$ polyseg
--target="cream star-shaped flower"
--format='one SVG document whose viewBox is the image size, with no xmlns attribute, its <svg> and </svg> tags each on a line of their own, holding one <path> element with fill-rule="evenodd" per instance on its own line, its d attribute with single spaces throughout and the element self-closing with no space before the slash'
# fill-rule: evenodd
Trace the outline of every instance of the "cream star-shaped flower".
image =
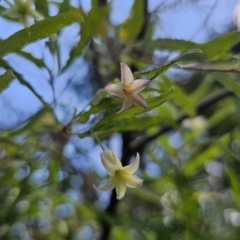
<svg viewBox="0 0 240 240">
<path fill-rule="evenodd" d="M 18 18 L 22 23 L 25 27 L 29 27 L 28 18 L 29 16 L 34 18 L 38 20 L 42 20 L 43 18 L 36 10 L 32 9 L 31 4 L 32 6 L 32 0 L 14 0 L 14 5 L 13 5 L 7 10 L 2 14 L 13 18 Z"/>
<path fill-rule="evenodd" d="M 148 108 L 147 102 L 145 100 L 139 93 L 142 90 L 150 83 L 150 80 L 140 79 L 134 80 L 133 74 L 132 73 L 129 67 L 123 62 L 121 64 L 120 62 L 121 70 L 121 83 L 105 86 L 105 91 L 118 97 L 123 99 L 123 104 L 121 109 L 118 113 L 128 108 L 130 105 L 135 104 L 141 106 L 146 109 Z"/>
<path fill-rule="evenodd" d="M 117 199 L 120 199 L 124 197 L 126 190 L 127 187 L 136 188 L 136 187 L 140 187 L 142 184 L 143 180 L 132 174 L 138 169 L 139 165 L 140 158 L 138 152 L 135 161 L 131 164 L 127 166 L 123 167 L 120 161 L 115 154 L 111 151 L 107 149 L 101 153 L 101 159 L 102 163 L 110 176 L 110 178 L 107 183 L 103 186 L 99 187 L 94 186 L 96 190 L 101 191 L 108 191 L 114 189 L 112 188 L 116 188 L 117 195 Z"/>
</svg>

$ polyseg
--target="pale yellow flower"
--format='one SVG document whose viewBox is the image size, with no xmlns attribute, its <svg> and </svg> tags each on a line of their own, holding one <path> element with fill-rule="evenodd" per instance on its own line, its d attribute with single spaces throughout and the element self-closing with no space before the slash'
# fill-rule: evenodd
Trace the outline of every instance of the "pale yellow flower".
<svg viewBox="0 0 240 240">
<path fill-rule="evenodd" d="M 2 14 L 13 18 L 18 18 L 22 23 L 25 27 L 29 27 L 28 18 L 28 17 L 32 17 L 37 20 L 41 20 L 43 19 L 42 15 L 32 8 L 32 0 L 14 0 L 14 5 L 13 5 L 7 10 Z"/>
<path fill-rule="evenodd" d="M 108 150 L 104 150 L 101 154 L 101 159 L 102 163 L 110 176 L 110 178 L 107 183 L 103 186 L 99 187 L 94 186 L 96 190 L 101 191 L 108 191 L 114 189 L 112 188 L 116 188 L 117 195 L 117 199 L 120 199 L 124 197 L 126 190 L 127 187 L 136 188 L 136 187 L 140 187 L 142 184 L 143 180 L 139 178 L 133 174 L 138 169 L 139 165 L 140 158 L 138 152 L 135 161 L 131 164 L 127 166 L 123 167 L 122 164 L 115 154 L 111 151 L 107 149 Z"/>
<path fill-rule="evenodd" d="M 150 83 L 150 80 L 140 79 L 134 80 L 133 74 L 132 73 L 129 67 L 123 62 L 121 64 L 120 62 L 121 70 L 121 83 L 109 85 L 105 87 L 105 91 L 118 97 L 123 99 L 123 104 L 121 110 L 118 112 L 120 112 L 126 109 L 133 104 L 135 104 L 141 106 L 146 109 L 148 108 L 147 102 L 145 100 L 139 93 L 141 91 Z"/>
</svg>

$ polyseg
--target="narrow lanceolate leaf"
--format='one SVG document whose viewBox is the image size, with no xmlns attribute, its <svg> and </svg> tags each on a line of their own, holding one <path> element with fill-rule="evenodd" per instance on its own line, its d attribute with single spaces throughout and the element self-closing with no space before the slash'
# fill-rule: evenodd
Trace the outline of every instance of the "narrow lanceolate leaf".
<svg viewBox="0 0 240 240">
<path fill-rule="evenodd" d="M 191 98 L 187 95 L 181 87 L 181 86 L 177 84 L 172 82 L 169 78 L 165 76 L 161 76 L 161 77 L 163 81 L 159 81 L 158 84 L 160 89 L 168 89 L 172 86 L 174 86 L 175 90 L 173 96 L 173 101 L 176 105 L 180 106 L 183 111 L 187 114 L 192 117 L 195 115 L 195 105 Z"/>
<path fill-rule="evenodd" d="M 194 50 L 190 50 L 180 55 L 179 57 L 175 58 L 169 62 L 163 65 L 156 69 L 151 70 L 146 72 L 138 72 L 134 73 L 134 78 L 138 78 L 143 75 L 145 75 L 148 79 L 152 80 L 158 76 L 159 75 L 164 73 L 165 72 L 173 65 L 181 59 L 187 55 L 195 53 L 202 53 L 202 51 L 197 49 L 192 49 Z"/>
<path fill-rule="evenodd" d="M 197 170 L 198 171 L 201 170 L 204 166 L 209 160 L 210 159 L 216 159 L 223 153 L 223 149 L 222 145 L 226 145 L 227 142 L 229 142 L 229 134 L 226 134 L 217 139 L 211 144 L 206 145 L 206 148 L 201 149 L 199 153 L 198 151 L 196 155 L 196 153 L 187 160 L 183 169 L 183 172 L 187 175 L 189 176 L 195 174 Z"/>
<path fill-rule="evenodd" d="M 232 59 L 228 61 L 221 61 L 207 62 L 195 63 L 191 64 L 179 65 L 176 67 L 178 68 L 186 70 L 200 71 L 211 72 L 231 73 L 240 73 L 240 68 L 238 65 L 238 60 L 234 59 L 234 60 Z"/>
<path fill-rule="evenodd" d="M 175 87 L 171 87 L 169 90 L 163 93 L 159 96 L 148 99 L 146 99 L 148 103 L 148 109 L 146 110 L 142 108 L 139 106 L 133 105 L 127 109 L 117 114 L 116 113 L 116 109 L 119 109 L 119 100 L 114 98 L 108 99 L 110 98 L 105 98 L 99 103 L 101 107 L 105 106 L 101 110 L 107 109 L 110 110 L 105 113 L 104 117 L 99 120 L 98 123 L 85 132 L 79 135 L 80 137 L 84 137 L 89 135 L 91 131 L 96 132 L 106 131 L 106 129 L 110 130 L 111 132 L 111 127 L 114 127 L 114 131 L 116 132 L 121 131 L 126 131 L 128 130 L 128 126 L 125 127 L 121 125 L 119 125 L 119 120 L 123 121 L 123 119 L 129 119 L 147 111 L 149 111 L 159 106 L 168 100 L 173 96 L 174 88 Z M 94 108 L 94 113 L 95 111 L 95 107 L 93 104 L 92 108 Z M 82 120 L 80 115 L 80 117 L 78 118 Z"/>
<path fill-rule="evenodd" d="M 109 114 L 109 116 L 106 116 L 105 120 L 109 119 L 110 120 L 120 119 L 132 117 L 135 115 L 137 115 L 147 111 L 149 111 L 159 106 L 168 100 L 172 98 L 175 88 L 173 86 L 166 91 L 165 92 L 160 94 L 160 96 L 153 97 L 149 99 L 146 99 L 146 100 L 148 104 L 148 109 L 146 110 L 142 108 L 139 106 L 133 105 L 129 108 L 124 111 L 117 114 L 112 114 L 114 113 Z"/>
<path fill-rule="evenodd" d="M 240 191 L 239 180 L 239 176 L 236 167 L 234 165 L 234 161 L 229 161 L 225 161 L 225 167 L 228 178 L 230 183 L 232 195 L 238 205 L 239 207 L 240 205 Z M 228 159 L 230 160 L 232 158 Z"/>
<path fill-rule="evenodd" d="M 2 75 L 0 75 L 0 92 L 4 90 L 4 89 L 8 87 L 9 84 L 15 77 L 12 71 L 13 70 L 8 69 L 10 70 L 8 70 Z"/>
<path fill-rule="evenodd" d="M 75 58 L 80 56 L 83 52 L 83 50 L 88 44 L 91 38 L 101 33 L 102 29 L 101 25 L 103 22 L 105 18 L 108 8 L 104 6 L 99 6 L 99 5 L 98 1 L 94 0 L 93 2 L 92 0 L 92 7 L 90 11 L 89 11 L 87 15 L 84 15 L 84 22 L 81 26 L 80 34 L 81 38 L 77 45 L 72 49 L 70 53 L 70 57 L 67 63 L 65 67 L 64 65 L 63 71 L 67 69 L 75 59 Z M 81 10 L 82 9 L 78 10 L 81 11 Z M 72 8 L 70 9 L 73 10 Z"/>
<path fill-rule="evenodd" d="M 120 38 L 121 42 L 125 43 L 126 42 L 132 41 L 137 38 L 137 36 L 140 32 L 142 28 L 142 26 L 144 22 L 144 18 L 143 14 L 144 14 L 143 10 L 144 6 L 144 1 L 142 0 L 134 1 L 134 3 L 131 12 L 130 17 L 126 19 L 126 21 L 122 24 L 120 32 Z"/>
<path fill-rule="evenodd" d="M 149 42 L 148 38 L 145 42 L 136 43 L 134 47 L 136 50 L 140 49 L 146 53 L 152 52 L 156 49 L 163 50 L 183 52 L 187 51 L 189 49 L 200 49 L 203 53 L 201 56 L 202 61 L 204 59 L 209 61 L 209 59 L 216 60 L 231 59 L 232 57 L 231 49 L 237 44 L 239 43 L 240 39 L 240 31 L 233 31 L 217 37 L 203 44 L 200 44 L 188 41 L 165 38 L 160 38 Z M 199 58 L 200 54 L 198 57 Z"/>
<path fill-rule="evenodd" d="M 144 131 L 151 127 L 155 127 L 158 126 L 163 123 L 167 124 L 176 128 L 178 127 L 174 120 L 168 117 L 162 116 L 163 117 L 155 116 L 154 116 L 150 115 L 152 116 L 147 116 L 137 117 L 127 118 L 111 121 L 109 121 L 107 125 L 102 125 L 102 126 L 98 128 L 94 128 L 93 131 L 97 133 L 97 135 L 100 139 L 104 139 L 111 135 L 111 134 L 124 132 L 129 131 Z M 83 133 L 80 137 L 88 136 L 88 134 L 84 135 Z"/>
<path fill-rule="evenodd" d="M 212 73 L 208 76 L 210 76 L 210 78 L 217 81 L 221 84 L 227 89 L 234 93 L 236 96 L 240 97 L 240 85 L 238 79 L 238 74 L 232 74 L 216 73 Z"/>
<path fill-rule="evenodd" d="M 37 58 L 35 57 L 30 53 L 20 50 L 16 52 L 15 53 L 21 56 L 35 64 L 36 66 L 41 67 L 45 67 L 44 60 L 41 58 Z"/>
<path fill-rule="evenodd" d="M 68 0 L 63 0 L 60 5 L 59 7 L 59 11 L 58 14 L 65 13 L 65 12 L 69 12 L 70 10 L 70 1 Z"/>
<path fill-rule="evenodd" d="M 37 0 L 39 1 L 35 1 L 36 10 L 40 12 L 45 16 L 43 17 L 48 17 L 49 15 L 48 4 L 47 0 Z"/>
<path fill-rule="evenodd" d="M 107 98 L 107 95 L 105 91 L 101 91 L 101 90 L 97 92 L 94 99 L 91 102 L 88 110 L 83 112 L 79 114 L 78 122 L 80 123 L 84 123 L 87 122 L 92 114 L 96 114 L 104 109 L 111 107 L 109 104 L 109 98 Z"/>
<path fill-rule="evenodd" d="M 27 44 L 36 41 L 36 40 L 45 38 L 51 35 L 52 34 L 57 32 L 62 28 L 73 23 L 79 22 L 80 24 L 83 20 L 83 19 L 80 15 L 73 13 L 64 13 L 56 16 L 50 17 L 47 18 L 34 24 L 28 28 L 26 28 L 17 32 L 1 42 L 0 43 L 0 56 L 2 56 L 8 53 L 16 51 L 20 49 Z"/>
</svg>

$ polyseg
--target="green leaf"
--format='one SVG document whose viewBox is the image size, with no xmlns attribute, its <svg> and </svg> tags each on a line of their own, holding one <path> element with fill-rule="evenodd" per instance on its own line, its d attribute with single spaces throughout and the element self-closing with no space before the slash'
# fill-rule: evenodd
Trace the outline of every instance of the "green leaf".
<svg viewBox="0 0 240 240">
<path fill-rule="evenodd" d="M 48 6 L 47 0 L 38 0 L 36 1 L 35 2 L 36 10 L 40 12 L 46 17 L 50 16 L 49 15 Z"/>
<path fill-rule="evenodd" d="M 110 98 L 112 99 L 106 98 L 100 102 L 102 108 L 104 104 L 104 107 L 106 107 L 101 109 L 103 110 L 107 109 L 107 111 L 102 119 L 99 120 L 95 126 L 94 126 L 89 130 L 85 133 L 81 134 L 80 137 L 84 137 L 88 135 L 91 131 L 96 132 L 104 130 L 108 128 L 109 128 L 111 122 L 111 126 L 120 126 L 118 122 L 124 119 L 128 119 L 140 114 L 146 112 L 142 107 L 134 105 L 122 112 L 118 113 L 116 113 L 117 109 L 121 107 L 121 101 L 116 101 L 116 99 Z M 168 100 L 172 97 L 174 90 L 174 86 L 167 91 L 163 93 L 159 96 L 148 99 L 147 98 L 148 106 L 148 110 L 146 111 L 149 111 L 162 104 Z M 123 126 L 121 126 L 121 131 L 125 131 Z M 116 127 L 115 131 L 118 131 L 118 127 Z M 125 126 L 127 131 L 128 127 L 129 126 Z"/>
<path fill-rule="evenodd" d="M 228 104 L 228 103 L 222 106 L 218 109 L 209 117 L 208 122 L 208 128 L 211 129 L 211 128 L 221 126 L 222 123 L 229 121 L 230 117 L 237 111 L 236 106 L 233 104 Z"/>
<path fill-rule="evenodd" d="M 78 115 L 78 122 L 80 123 L 84 123 L 88 121 L 91 114 L 95 114 L 103 110 L 104 109 L 109 106 L 109 100 L 105 91 L 100 90 L 96 95 L 94 99 L 93 99 L 89 105 L 89 110 L 83 112 Z"/>
<path fill-rule="evenodd" d="M 10 70 L 8 70 L 2 75 L 0 75 L 0 92 L 4 90 L 4 89 L 8 87 L 9 84 L 15 77 L 12 71 L 13 70 L 8 69 Z"/>
<path fill-rule="evenodd" d="M 240 73 L 240 68 L 238 62 L 238 60 L 234 59 L 230 59 L 232 60 L 222 61 L 203 62 L 202 62 L 194 64 L 179 65 L 178 67 L 181 69 L 197 71 L 201 71 L 216 72 L 221 72 L 228 73 L 226 72 Z"/>
<path fill-rule="evenodd" d="M 37 58 L 35 57 L 30 53 L 20 50 L 16 52 L 15 53 L 21 56 L 35 64 L 36 66 L 41 67 L 45 67 L 45 65 L 43 59 Z"/>
<path fill-rule="evenodd" d="M 146 112 L 142 107 L 134 105 L 132 105 L 132 106 L 124 111 L 117 114 L 116 113 L 110 113 L 110 114 L 106 116 L 105 120 L 112 119 L 110 120 L 117 119 L 128 118 L 133 116 L 139 114 Z M 147 111 L 149 111 L 162 104 L 171 98 L 172 98 L 175 88 L 173 87 L 172 87 L 167 91 L 165 92 L 160 94 L 160 96 L 155 97 L 148 99 L 147 98 L 148 107 Z"/>
<path fill-rule="evenodd" d="M 192 101 L 188 95 L 182 90 L 182 88 L 173 82 L 170 81 L 166 76 L 162 76 L 163 81 L 158 82 L 160 89 L 168 89 L 173 86 L 175 87 L 175 90 L 173 96 L 173 100 L 176 105 L 180 106 L 182 110 L 190 116 L 193 117 L 195 114 L 195 107 Z"/>
<path fill-rule="evenodd" d="M 76 57 L 81 56 L 83 50 L 87 45 L 91 38 L 95 36 L 97 31 L 99 31 L 100 27 L 100 25 L 106 15 L 106 13 L 107 7 L 103 6 L 99 6 L 99 4 L 96 0 L 92 0 L 92 7 L 88 14 L 89 15 L 84 15 L 84 21 L 82 25 L 81 23 L 81 28 L 80 32 L 81 38 L 76 47 L 73 48 L 70 53 L 70 57 L 66 65 L 63 69 L 63 71 L 67 69 L 70 64 L 74 61 Z"/>
<path fill-rule="evenodd" d="M 197 156 L 191 158 L 186 164 L 184 168 L 184 172 L 186 175 L 190 175 L 195 174 L 195 172 L 199 170 L 211 159 L 213 159 L 219 156 L 221 152 L 219 145 L 213 144 L 200 152 L 199 152 Z"/>
<path fill-rule="evenodd" d="M 70 4 L 68 3 L 71 1 L 67 0 L 63 0 L 61 4 L 60 5 L 58 14 L 65 13 L 65 12 L 69 12 L 70 8 Z"/>
<path fill-rule="evenodd" d="M 1 42 L 0 43 L 0 56 L 2 56 L 8 53 L 17 51 L 27 44 L 35 41 L 39 39 L 45 38 L 51 35 L 52 34 L 57 32 L 62 28 L 73 23 L 77 22 L 82 23 L 83 19 L 80 15 L 73 13 L 64 13 L 56 16 L 50 17 L 47 18 L 34 24 L 28 28 L 26 28 L 17 32 Z"/>
<path fill-rule="evenodd" d="M 134 1 L 134 2 L 130 16 L 121 26 L 121 30 L 120 31 L 124 34 L 120 34 L 124 37 L 123 38 L 122 40 L 125 42 L 134 41 L 139 33 L 141 31 L 144 19 L 143 12 L 144 7 L 143 0 L 137 0 L 139 1 Z"/>
<path fill-rule="evenodd" d="M 195 172 L 203 168 L 203 167 L 206 163 L 212 159 L 215 159 L 219 157 L 222 153 L 222 148 L 221 144 L 223 144 L 225 145 L 229 138 L 229 136 L 227 133 L 219 138 L 214 140 L 214 141 L 203 149 L 199 149 L 199 151 L 197 151 L 196 155 L 191 157 L 186 163 L 183 170 L 186 175 L 191 175 L 195 174 Z"/>
<path fill-rule="evenodd" d="M 239 207 L 240 205 L 240 196 L 239 175 L 238 171 L 236 169 L 236 165 L 235 167 L 234 161 L 230 161 L 233 159 L 228 159 L 228 161 L 225 161 L 225 168 L 227 175 L 228 176 L 231 187 L 231 192 L 235 201 L 236 202 Z"/>
<path fill-rule="evenodd" d="M 239 42 L 240 42 L 240 31 L 233 31 L 220 36 L 219 36 L 203 44 L 198 44 L 190 41 L 171 39 L 167 38 L 159 39 L 149 42 L 144 42 L 135 44 L 134 49 L 139 49 L 143 50 L 148 54 L 153 51 L 157 49 L 162 50 L 177 51 L 184 52 L 190 49 L 199 49 L 204 53 L 201 55 L 201 59 L 215 59 L 215 60 L 219 59 L 223 60 L 224 59 L 228 59 L 232 58 L 232 54 L 230 52 L 231 48 Z"/>
<path fill-rule="evenodd" d="M 212 92 L 212 85 L 215 83 L 209 79 L 208 76 L 204 79 L 203 80 L 200 74 L 196 74 L 198 75 L 194 75 L 194 79 L 196 87 L 191 94 L 191 101 L 194 105 L 195 104 L 203 99 L 207 94 L 211 94 Z"/>
<path fill-rule="evenodd" d="M 173 65 L 178 61 L 184 57 L 190 54 L 198 53 L 202 53 L 202 51 L 197 49 L 192 49 L 194 50 L 190 50 L 184 53 L 178 57 L 163 65 L 156 69 L 151 70 L 146 72 L 138 72 L 134 73 L 134 77 L 137 78 L 138 78 L 142 75 L 147 75 L 145 76 L 151 80 L 152 80 L 158 76 L 159 75 L 164 73 L 165 72 Z"/>
<path fill-rule="evenodd" d="M 122 119 L 111 121 L 110 121 L 106 124 L 102 126 L 94 128 L 95 129 L 92 131 L 96 131 L 99 138 L 103 139 L 107 137 L 112 134 L 117 133 L 129 131 L 143 131 L 148 129 L 151 127 L 158 126 L 162 123 L 164 123 L 176 127 L 176 123 L 171 119 L 167 117 L 163 116 L 145 116 L 141 117 L 135 117 Z"/>
<path fill-rule="evenodd" d="M 236 96 L 240 97 L 240 82 L 237 82 L 237 78 L 239 78 L 240 77 L 236 74 L 216 73 L 212 73 L 211 76 L 214 80 L 216 80 L 220 83 L 227 89 L 233 92 Z M 234 75 L 236 75 L 236 79 L 234 79 Z"/>
</svg>

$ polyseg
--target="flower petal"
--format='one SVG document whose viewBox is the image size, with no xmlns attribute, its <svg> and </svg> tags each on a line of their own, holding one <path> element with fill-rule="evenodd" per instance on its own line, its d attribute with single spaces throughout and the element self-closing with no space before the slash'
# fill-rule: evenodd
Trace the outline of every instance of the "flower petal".
<svg viewBox="0 0 240 240">
<path fill-rule="evenodd" d="M 107 191 L 112 190 L 115 186 L 112 178 L 110 178 L 106 184 L 100 187 L 95 186 L 95 184 L 93 185 L 96 190 L 101 191 Z"/>
<path fill-rule="evenodd" d="M 148 108 L 148 105 L 145 99 L 138 93 L 132 93 L 131 96 L 132 96 L 132 100 L 133 104 L 138 105 L 146 109 Z"/>
<path fill-rule="evenodd" d="M 124 85 L 124 89 L 125 89 L 127 93 L 135 93 L 133 92 L 137 93 L 143 90 L 150 82 L 150 80 L 140 79 L 136 79 L 138 80 L 134 80 L 133 82 L 126 85 Z"/>
<path fill-rule="evenodd" d="M 121 69 L 121 82 L 125 85 L 131 83 L 134 79 L 133 75 L 129 67 L 123 62 L 120 63 Z"/>
<path fill-rule="evenodd" d="M 132 95 L 128 95 L 124 94 L 123 97 L 123 104 L 121 110 L 116 113 L 119 113 L 128 108 L 128 107 L 132 105 L 132 100 L 133 102 Z"/>
<path fill-rule="evenodd" d="M 124 175 L 126 182 L 127 187 L 135 188 L 138 187 L 142 186 L 142 184 L 143 180 L 134 175 L 126 174 L 124 174 Z"/>
<path fill-rule="evenodd" d="M 18 18 L 19 16 L 18 11 L 17 13 L 17 8 L 16 7 L 12 7 L 2 13 L 3 16 L 8 16 L 14 18 Z"/>
<path fill-rule="evenodd" d="M 114 176 L 116 170 L 120 168 L 109 161 L 105 158 L 101 156 L 101 159 L 102 163 L 107 171 L 108 173 L 111 177 Z"/>
<path fill-rule="evenodd" d="M 115 84 L 109 85 L 105 87 L 105 91 L 121 98 L 123 98 L 123 83 L 117 83 L 119 84 Z"/>
<path fill-rule="evenodd" d="M 40 14 L 36 11 L 30 8 L 29 7 L 29 11 L 28 14 L 32 16 L 34 18 L 38 20 L 43 20 L 43 16 L 40 15 L 42 14 Z"/>
<path fill-rule="evenodd" d="M 25 28 L 29 27 L 29 23 L 26 15 L 22 15 L 24 16 L 20 15 L 19 18 L 20 22 L 21 21 Z"/>
<path fill-rule="evenodd" d="M 122 165 L 120 161 L 114 153 L 115 152 L 110 151 L 112 150 L 107 149 L 105 150 L 100 154 L 101 158 L 103 157 L 109 161 L 114 165 L 119 166 L 117 167 L 122 167 Z"/>
<path fill-rule="evenodd" d="M 128 174 L 132 174 L 137 171 L 138 167 L 139 167 L 140 157 L 138 153 L 137 154 L 135 161 L 131 164 L 127 166 L 123 167 L 122 171 L 123 171 Z"/>
<path fill-rule="evenodd" d="M 120 199 L 124 197 L 126 190 L 127 187 L 124 185 L 120 183 L 122 182 L 115 181 L 116 192 L 117 194 L 117 199 Z"/>
</svg>

